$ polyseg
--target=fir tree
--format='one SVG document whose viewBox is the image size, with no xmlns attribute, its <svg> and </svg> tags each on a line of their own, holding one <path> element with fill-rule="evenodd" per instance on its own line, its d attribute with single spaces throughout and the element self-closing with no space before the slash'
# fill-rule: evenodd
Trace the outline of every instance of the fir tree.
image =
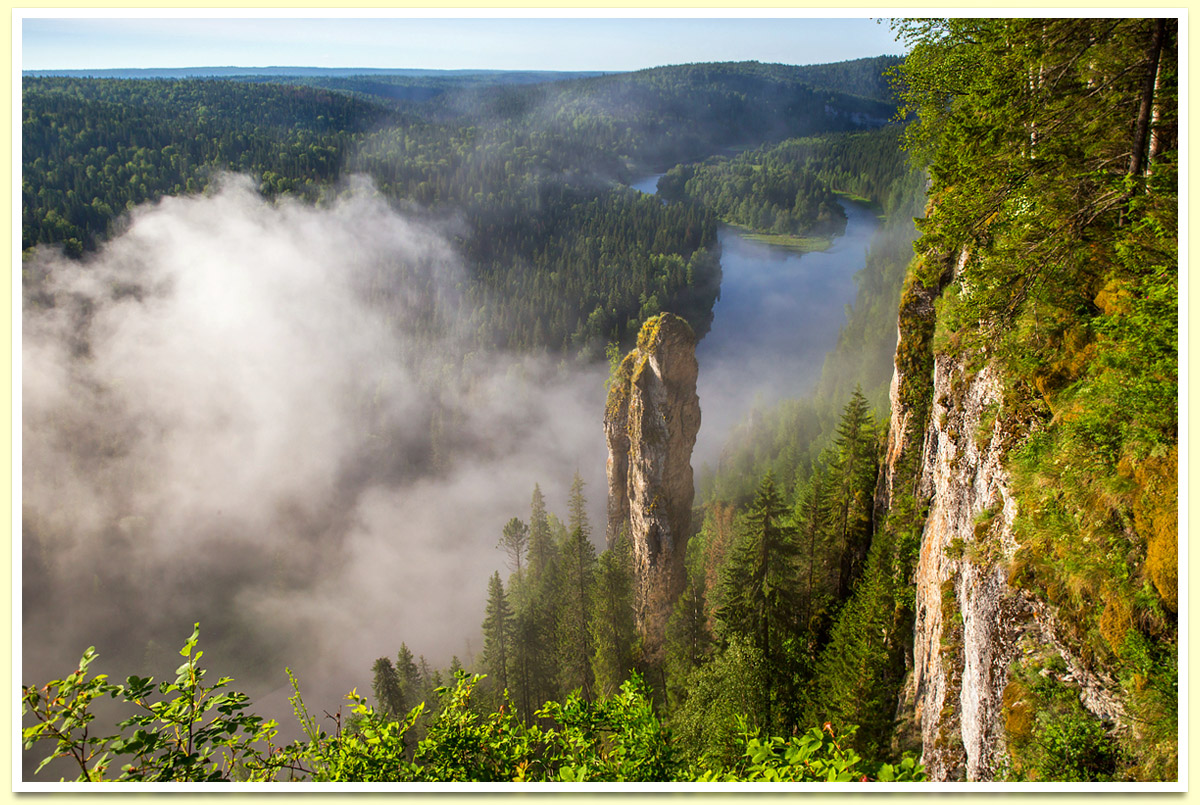
<svg viewBox="0 0 1200 805">
<path fill-rule="evenodd" d="M 780 697 L 790 676 L 784 665 L 784 644 L 795 631 L 797 556 L 794 532 L 787 507 L 769 472 L 762 480 L 746 518 L 746 527 L 726 569 L 723 582 L 723 604 L 717 616 L 726 630 L 746 637 L 762 655 L 772 679 L 772 689 L 763 690 L 765 718 L 769 724 L 772 716 L 772 699 Z"/>
<path fill-rule="evenodd" d="M 578 472 L 576 472 L 573 479 L 568 498 L 568 528 L 571 533 L 578 531 L 585 540 L 590 540 L 591 530 L 586 511 L 586 499 L 583 492 L 584 484 Z"/>
<path fill-rule="evenodd" d="M 697 573 L 690 573 L 684 590 L 675 604 L 666 628 L 665 645 L 667 680 L 667 689 L 671 702 L 677 706 L 686 698 L 686 684 L 692 672 L 707 661 L 712 651 L 713 641 L 707 621 L 704 577 Z"/>
<path fill-rule="evenodd" d="M 396 671 L 401 687 L 403 699 L 403 711 L 407 712 L 420 703 L 422 691 L 420 675 L 414 656 L 403 641 L 397 656 Z"/>
<path fill-rule="evenodd" d="M 822 630 L 819 621 L 825 605 L 833 592 L 826 583 L 829 562 L 827 535 L 824 530 L 826 518 L 825 509 L 828 483 L 825 469 L 821 468 L 813 472 L 808 482 L 802 485 L 796 497 L 795 520 L 797 524 L 797 545 L 800 553 L 801 607 L 799 614 L 799 623 L 803 633 L 807 634 L 810 647 L 818 641 Z"/>
<path fill-rule="evenodd" d="M 561 582 L 562 610 L 558 621 L 559 641 L 559 666 L 565 689 L 581 689 L 585 699 L 590 701 L 592 697 L 592 675 L 591 671 L 592 645 L 589 626 L 596 560 L 594 547 L 579 527 L 571 531 L 563 548 Z"/>
</svg>

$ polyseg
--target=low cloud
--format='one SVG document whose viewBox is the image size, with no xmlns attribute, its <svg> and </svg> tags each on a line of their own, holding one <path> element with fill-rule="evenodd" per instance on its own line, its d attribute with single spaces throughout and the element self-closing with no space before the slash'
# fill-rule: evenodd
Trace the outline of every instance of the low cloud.
<svg viewBox="0 0 1200 805">
<path fill-rule="evenodd" d="M 534 482 L 560 512 L 574 471 L 587 481 L 595 533 L 603 532 L 603 369 L 574 371 L 528 359 L 472 352 L 457 298 L 467 276 L 442 231 L 397 214 L 364 182 L 323 207 L 262 199 L 244 177 L 229 177 L 204 197 L 170 198 L 134 212 L 124 233 L 87 261 L 73 262 L 44 251 L 26 261 L 22 341 L 23 683 L 67 674 L 87 645 L 97 645 L 103 672 L 164 674 L 175 668 L 169 657 L 199 620 L 209 665 L 286 715 L 284 664 L 297 670 L 314 710 L 333 709 L 350 687 L 368 688 L 371 660 L 395 652 L 402 640 L 437 666 L 477 650 L 487 578 L 504 559 L 494 546 L 508 517 L 526 517 Z"/>
</svg>

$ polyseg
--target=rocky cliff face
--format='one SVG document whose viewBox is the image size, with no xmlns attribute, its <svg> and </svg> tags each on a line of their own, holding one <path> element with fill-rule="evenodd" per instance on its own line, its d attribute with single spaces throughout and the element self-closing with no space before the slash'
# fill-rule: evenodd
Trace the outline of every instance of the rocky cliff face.
<svg viewBox="0 0 1200 805">
<path fill-rule="evenodd" d="M 1086 669 L 1070 649 L 1052 609 L 1009 583 L 1007 567 L 1019 547 L 1012 528 L 1018 510 L 1004 465 L 1010 437 L 1005 434 L 1002 381 L 993 365 L 979 360 L 972 369 L 964 359 L 932 354 L 933 292 L 917 286 L 901 316 L 901 344 L 892 389 L 892 416 L 886 461 L 877 492 L 878 507 L 885 509 L 894 497 L 911 491 L 894 487 L 908 482 L 925 511 L 917 571 L 912 669 L 900 704 L 900 716 L 911 718 L 919 727 L 923 763 L 931 780 L 992 780 L 1006 759 L 1004 693 L 1015 665 L 1027 660 L 1043 666 L 1048 656 L 1058 655 L 1067 669 L 1062 680 L 1078 687 L 1084 707 L 1107 721 L 1120 721 L 1123 715 L 1114 682 Z M 906 337 L 908 350 L 932 355 L 932 378 L 915 377 L 900 368 Z M 903 468 L 906 452 L 916 459 L 915 467 Z M 961 256 L 951 271 L 955 275 L 964 262 Z"/>
<path fill-rule="evenodd" d="M 608 510 L 607 539 L 610 547 L 624 532 L 631 541 L 635 565 L 635 615 L 648 657 L 653 660 L 661 646 L 666 620 L 685 583 L 684 558 L 691 527 L 691 510 L 694 494 L 691 454 L 700 423 L 700 411 L 696 388 L 698 368 L 695 353 L 696 338 L 685 320 L 668 313 L 648 320 L 639 334 L 637 347 L 624 358 L 610 386 L 604 423 L 607 444 Z"/>
<path fill-rule="evenodd" d="M 1016 548 L 1011 529 L 1017 506 L 1008 489 L 995 410 L 1000 405 L 1001 387 L 993 372 L 986 368 L 968 379 L 952 360 L 935 359 L 932 416 L 925 434 L 919 489 L 930 501 L 917 570 L 914 657 L 915 712 L 921 727 L 923 753 L 929 775 L 936 780 L 989 780 L 1004 752 L 1001 707 L 1010 664 L 1015 660 L 1026 607 L 1008 585 L 1004 562 Z"/>
</svg>

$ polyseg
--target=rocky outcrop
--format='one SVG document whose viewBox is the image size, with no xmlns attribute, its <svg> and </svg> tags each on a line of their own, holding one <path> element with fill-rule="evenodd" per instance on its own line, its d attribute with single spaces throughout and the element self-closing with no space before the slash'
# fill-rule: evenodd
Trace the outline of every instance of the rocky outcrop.
<svg viewBox="0 0 1200 805">
<path fill-rule="evenodd" d="M 700 411 L 696 388 L 698 367 L 695 355 L 696 337 L 686 321 L 672 314 L 663 314 L 647 321 L 639 334 L 636 348 L 624 358 L 610 384 L 604 422 L 607 445 L 608 509 L 607 538 L 610 547 L 624 532 L 632 543 L 635 568 L 635 615 L 648 659 L 653 660 L 661 648 L 663 632 L 670 608 L 685 586 L 684 556 L 691 531 L 691 513 L 694 491 L 691 455 L 700 423 Z"/>
<path fill-rule="evenodd" d="M 933 354 L 934 290 L 915 283 L 902 302 L 900 343 L 892 386 L 892 416 L 886 457 L 877 492 L 877 508 L 885 510 L 903 496 L 917 501 L 922 534 L 915 580 L 914 639 L 910 673 L 899 705 L 899 723 L 912 722 L 919 733 L 922 759 L 931 780 L 991 781 L 1007 759 L 1003 694 L 1016 664 L 1026 660 L 1042 665 L 1048 655 L 1061 657 L 1067 670 L 1062 681 L 1078 688 L 1083 706 L 1107 722 L 1124 718 L 1114 682 L 1087 668 L 1074 653 L 1052 608 L 1009 582 L 1008 566 L 1019 547 L 1013 528 L 1018 509 L 1004 464 L 1012 436 L 1005 432 L 1004 390 L 996 367 L 978 355 L 974 360 Z M 962 254 L 935 285 L 942 286 L 963 268 Z"/>
</svg>

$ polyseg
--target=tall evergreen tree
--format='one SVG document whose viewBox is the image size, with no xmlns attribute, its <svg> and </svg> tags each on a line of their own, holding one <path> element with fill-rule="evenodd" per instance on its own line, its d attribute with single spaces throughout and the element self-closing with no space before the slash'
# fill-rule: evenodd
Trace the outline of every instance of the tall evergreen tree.
<svg viewBox="0 0 1200 805">
<path fill-rule="evenodd" d="M 509 520 L 504 527 L 502 534 L 497 546 L 505 551 L 508 556 L 510 566 L 515 574 L 520 578 L 522 570 L 522 562 L 528 542 L 529 528 L 518 518 L 514 517 Z"/>
<path fill-rule="evenodd" d="M 565 690 L 580 688 L 586 700 L 591 700 L 593 684 L 591 668 L 592 644 L 589 628 L 596 560 L 595 550 L 589 538 L 589 528 L 586 515 L 586 501 L 582 493 L 583 483 L 576 472 L 569 499 L 570 517 L 570 529 L 561 550 L 561 570 L 558 576 L 561 606 L 558 622 L 559 668 Z"/>
<path fill-rule="evenodd" d="M 395 669 L 401 686 L 403 701 L 403 711 L 407 712 L 420 703 L 422 689 L 420 675 L 414 656 L 406 644 L 402 642 L 397 658 Z"/>
<path fill-rule="evenodd" d="M 821 616 L 825 613 L 834 592 L 828 582 L 830 561 L 825 507 L 827 500 L 828 479 L 824 467 L 814 470 L 807 482 L 801 485 L 796 498 L 794 518 L 797 525 L 797 546 L 800 558 L 800 598 L 799 623 L 811 655 L 822 634 Z"/>
<path fill-rule="evenodd" d="M 708 627 L 705 592 L 705 581 L 701 572 L 689 573 L 684 590 L 675 604 L 666 628 L 665 645 L 668 700 L 676 707 L 686 699 L 686 685 L 691 673 L 709 659 L 713 646 L 713 639 Z"/>
<path fill-rule="evenodd" d="M 632 553 L 628 539 L 621 535 L 610 549 L 601 554 L 597 563 L 591 620 L 592 656 L 592 668 L 598 696 L 613 695 L 634 669 L 637 646 L 637 635 L 633 610 L 633 568 Z"/>
<path fill-rule="evenodd" d="M 861 728 L 855 739 L 860 750 L 875 755 L 886 749 L 904 675 L 904 643 L 911 644 L 911 627 L 897 616 L 897 580 L 893 577 L 892 548 L 886 533 L 873 543 L 866 569 L 851 598 L 839 613 L 828 642 L 818 661 L 803 711 L 807 720 L 815 723 L 829 721 L 840 729 L 854 724 Z"/>
<path fill-rule="evenodd" d="M 377 711 L 395 719 L 401 718 L 408 713 L 404 708 L 404 699 L 402 683 L 390 658 L 382 657 L 376 660 L 373 667 L 373 682 L 372 687 Z"/>
<path fill-rule="evenodd" d="M 584 482 L 577 471 L 573 478 L 568 500 L 568 530 L 572 533 L 578 531 L 585 540 L 590 540 L 591 532 L 586 510 L 587 503 L 583 492 Z"/>
<path fill-rule="evenodd" d="M 545 500 L 539 485 L 535 485 L 531 500 L 531 508 L 528 539 L 528 555 L 530 571 L 534 577 L 543 574 L 553 561 L 554 548 Z"/>
<path fill-rule="evenodd" d="M 870 544 L 875 480 L 878 469 L 875 426 L 868 404 L 860 388 L 856 389 L 844 409 L 836 434 L 829 470 L 827 514 L 832 544 L 837 560 L 836 601 L 844 601 L 849 595 L 853 584 L 859 575 Z"/>
<path fill-rule="evenodd" d="M 513 624 L 508 602 L 499 573 L 495 572 L 489 581 L 488 598 L 486 617 L 483 623 L 484 643 L 482 658 L 484 670 L 492 680 L 497 690 L 503 691 L 508 689 L 508 673 Z"/>
<path fill-rule="evenodd" d="M 790 677 L 785 666 L 785 645 L 795 630 L 797 567 L 797 555 L 794 530 L 787 505 L 776 488 L 773 478 L 769 473 L 762 481 L 746 517 L 746 526 L 726 568 L 723 583 L 723 598 L 718 617 L 726 630 L 747 637 L 763 657 L 773 684 L 763 692 L 765 717 L 770 724 L 773 712 L 773 699 L 783 698 Z"/>
</svg>

